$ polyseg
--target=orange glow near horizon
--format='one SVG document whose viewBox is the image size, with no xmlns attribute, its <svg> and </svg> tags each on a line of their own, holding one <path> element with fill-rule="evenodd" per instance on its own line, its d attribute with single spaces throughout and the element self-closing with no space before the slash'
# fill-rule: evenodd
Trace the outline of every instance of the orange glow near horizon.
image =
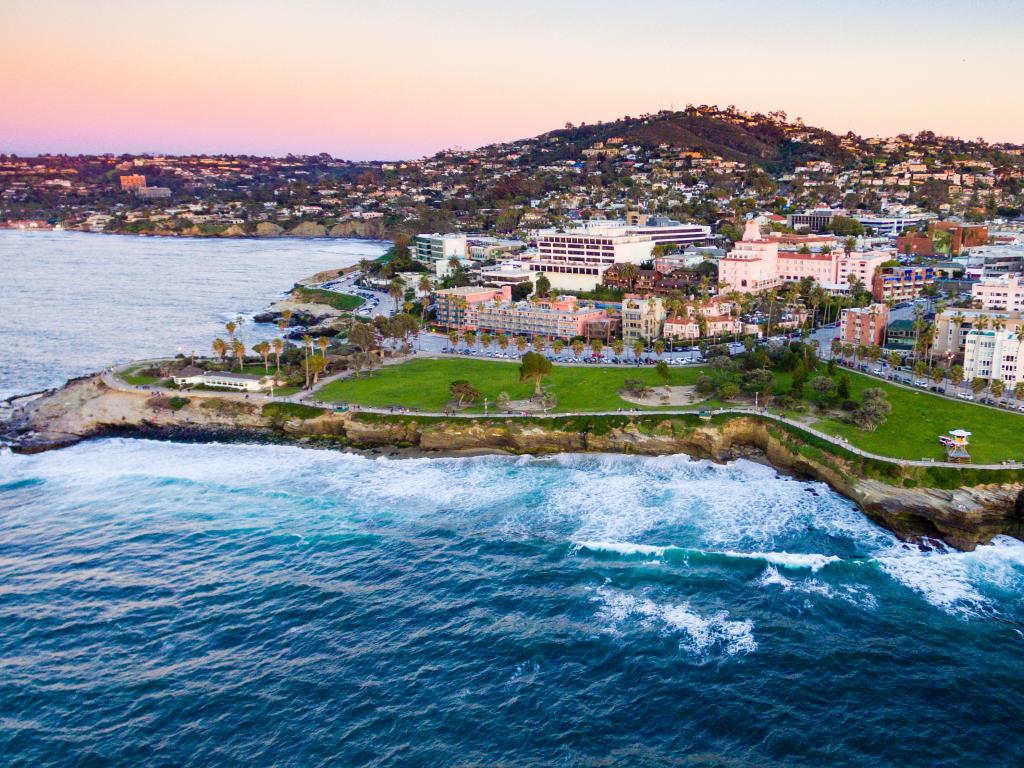
<svg viewBox="0 0 1024 768">
<path fill-rule="evenodd" d="M 291 4 L 229 1 L 212 3 L 55 0 L 44 5 L 13 0 L 3 15 L 8 38 L 0 49 L 0 152 L 227 152 L 269 154 L 320 152 L 357 159 L 415 157 L 453 146 L 468 147 L 532 135 L 563 126 L 707 102 L 769 112 L 778 108 L 834 131 L 878 135 L 927 130 L 970 138 L 1024 142 L 1024 103 L 1007 91 L 1023 20 L 1004 0 L 860 2 L 852 19 L 848 4 L 780 0 L 769 16 L 752 0 L 726 0 L 716 5 L 650 0 L 629 6 L 600 2 L 540 3 L 530 0 L 489 10 L 483 3 L 441 2 L 425 5 L 385 0 L 373 4 L 300 0 Z"/>
</svg>

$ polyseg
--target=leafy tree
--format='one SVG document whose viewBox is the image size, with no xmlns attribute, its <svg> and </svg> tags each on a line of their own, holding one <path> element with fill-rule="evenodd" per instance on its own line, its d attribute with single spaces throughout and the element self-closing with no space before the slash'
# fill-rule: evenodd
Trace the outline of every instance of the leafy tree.
<svg viewBox="0 0 1024 768">
<path fill-rule="evenodd" d="M 844 373 L 840 375 L 837 386 L 836 392 L 839 398 L 846 400 L 850 399 L 851 395 L 851 380 L 848 374 Z"/>
<path fill-rule="evenodd" d="M 891 412 L 892 407 L 886 398 L 884 391 L 879 388 L 868 388 L 863 392 L 862 401 L 859 407 L 855 409 L 852 415 L 853 422 L 860 428 L 867 431 L 873 431 L 885 421 Z"/>
<path fill-rule="evenodd" d="M 731 400 L 738 396 L 740 390 L 738 385 L 732 382 L 727 382 L 719 387 L 718 392 L 719 397 L 724 400 Z"/>
<path fill-rule="evenodd" d="M 542 377 L 549 375 L 552 369 L 552 362 L 543 356 L 534 352 L 528 352 L 523 356 L 520 368 L 520 381 L 534 381 L 535 387 L 535 394 L 538 398 L 542 395 L 541 384 Z"/>
<path fill-rule="evenodd" d="M 743 376 L 740 386 L 743 392 L 749 395 L 763 395 L 769 391 L 774 380 L 773 374 L 770 371 L 763 368 L 759 368 L 746 372 Z"/>
<path fill-rule="evenodd" d="M 660 360 L 657 364 L 655 369 L 658 375 L 663 379 L 667 381 L 671 378 L 671 373 L 668 365 L 664 360 Z"/>
<path fill-rule="evenodd" d="M 835 382 L 829 377 L 825 376 L 818 376 L 810 380 L 810 386 L 815 398 L 819 403 L 824 405 L 832 399 L 836 390 Z"/>
<path fill-rule="evenodd" d="M 358 348 L 361 351 L 368 352 L 376 347 L 376 332 L 373 326 L 367 323 L 357 322 L 350 331 L 348 337 L 349 342 Z M 452 339 L 450 334 L 449 339 Z"/>
<path fill-rule="evenodd" d="M 450 383 L 450 391 L 452 395 L 457 401 L 458 407 L 463 407 L 465 403 L 479 401 L 482 397 L 482 393 L 470 382 L 466 380 L 457 380 Z"/>
</svg>

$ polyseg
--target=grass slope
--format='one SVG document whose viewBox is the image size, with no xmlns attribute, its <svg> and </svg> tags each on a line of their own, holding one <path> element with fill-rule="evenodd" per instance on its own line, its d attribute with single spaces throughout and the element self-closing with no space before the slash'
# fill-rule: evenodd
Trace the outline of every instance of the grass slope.
<svg viewBox="0 0 1024 768">
<path fill-rule="evenodd" d="M 341 311 L 350 311 L 359 308 L 363 303 L 363 299 L 357 296 L 319 289 L 313 289 L 302 287 L 296 287 L 292 292 L 292 298 L 297 301 L 307 303 L 323 304 Z"/>
<path fill-rule="evenodd" d="M 885 391 L 893 410 L 887 422 L 873 432 L 865 432 L 852 425 L 833 419 L 825 419 L 813 425 L 820 431 L 845 438 L 854 446 L 882 455 L 913 459 L 932 458 L 945 460 L 945 452 L 938 442 L 938 437 L 953 429 L 965 429 L 973 433 L 969 450 L 975 463 L 997 463 L 1007 459 L 1024 460 L 1024 415 L 940 397 L 923 391 L 907 389 L 849 371 L 854 399 L 858 399 L 865 388 L 876 387 Z"/>
</svg>

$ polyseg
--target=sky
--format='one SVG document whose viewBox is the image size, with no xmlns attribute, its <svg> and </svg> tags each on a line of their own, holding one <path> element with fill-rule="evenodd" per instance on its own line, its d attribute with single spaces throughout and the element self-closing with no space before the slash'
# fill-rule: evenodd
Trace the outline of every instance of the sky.
<svg viewBox="0 0 1024 768">
<path fill-rule="evenodd" d="M 173 0 L 0 0 L 0 152 L 119 152 L 297 154 L 324 152 L 348 159 L 412 159 L 450 147 L 472 147 L 539 134 L 571 122 L 593 122 L 695 104 L 733 105 L 751 111 L 780 111 L 834 131 L 876 136 L 927 130 L 960 137 L 1024 143 L 1024 100 L 1018 96 L 1024 21 L 1020 0 L 627 0 L 503 0 Z"/>
</svg>

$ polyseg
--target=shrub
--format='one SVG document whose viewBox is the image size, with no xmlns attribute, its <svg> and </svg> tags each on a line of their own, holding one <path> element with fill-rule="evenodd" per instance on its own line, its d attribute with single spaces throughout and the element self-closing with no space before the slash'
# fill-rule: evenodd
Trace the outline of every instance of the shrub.
<svg viewBox="0 0 1024 768">
<path fill-rule="evenodd" d="M 315 418 L 325 413 L 325 409 L 320 408 L 299 403 L 281 402 L 272 402 L 264 405 L 261 412 L 262 416 L 274 420 L 292 418 L 296 418 L 304 420 Z"/>
</svg>

